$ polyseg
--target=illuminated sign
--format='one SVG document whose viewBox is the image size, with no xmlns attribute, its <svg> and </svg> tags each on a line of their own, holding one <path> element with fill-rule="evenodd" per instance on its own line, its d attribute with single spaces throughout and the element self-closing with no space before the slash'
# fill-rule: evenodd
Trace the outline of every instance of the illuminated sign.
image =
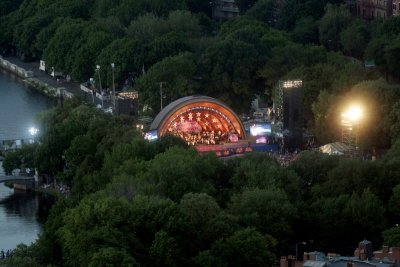
<svg viewBox="0 0 400 267">
<path fill-rule="evenodd" d="M 272 131 L 271 129 L 271 125 L 268 123 L 261 123 L 259 124 L 254 124 L 250 126 L 250 134 L 253 136 L 267 136 L 271 135 Z"/>
<path fill-rule="evenodd" d="M 132 99 L 137 99 L 138 97 L 138 91 L 128 91 L 126 92 L 122 92 L 118 93 L 118 97 L 119 96 Z"/>
<path fill-rule="evenodd" d="M 285 88 L 297 88 L 302 87 L 302 80 L 290 80 L 286 81 L 283 81 L 282 83 L 282 87 Z"/>
</svg>

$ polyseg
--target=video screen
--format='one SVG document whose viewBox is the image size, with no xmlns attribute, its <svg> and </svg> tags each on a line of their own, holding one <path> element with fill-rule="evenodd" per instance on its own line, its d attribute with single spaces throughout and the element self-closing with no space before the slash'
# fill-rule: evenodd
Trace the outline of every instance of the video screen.
<svg viewBox="0 0 400 267">
<path fill-rule="evenodd" d="M 253 136 L 270 136 L 272 132 L 271 127 L 272 126 L 268 123 L 258 123 L 250 126 L 250 134 Z"/>
<path fill-rule="evenodd" d="M 156 130 L 155 130 L 153 131 L 152 131 L 145 133 L 144 138 L 149 141 L 152 141 L 158 139 L 158 135 Z"/>
</svg>

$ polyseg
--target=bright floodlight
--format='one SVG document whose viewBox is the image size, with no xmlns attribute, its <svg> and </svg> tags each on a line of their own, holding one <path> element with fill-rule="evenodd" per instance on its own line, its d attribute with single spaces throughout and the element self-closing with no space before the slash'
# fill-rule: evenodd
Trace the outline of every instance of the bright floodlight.
<svg viewBox="0 0 400 267">
<path fill-rule="evenodd" d="M 350 121 L 353 122 L 359 122 L 362 116 L 362 111 L 360 107 L 358 106 L 353 106 L 351 107 L 342 115 Z"/>
<path fill-rule="evenodd" d="M 37 134 L 39 130 L 37 128 L 31 127 L 29 130 L 30 134 L 33 136 Z"/>
</svg>

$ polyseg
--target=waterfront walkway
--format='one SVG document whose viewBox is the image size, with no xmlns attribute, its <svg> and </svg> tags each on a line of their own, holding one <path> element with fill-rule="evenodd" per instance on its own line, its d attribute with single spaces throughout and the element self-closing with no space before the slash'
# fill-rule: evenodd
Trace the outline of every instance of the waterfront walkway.
<svg viewBox="0 0 400 267">
<path fill-rule="evenodd" d="M 0 183 L 10 181 L 26 181 L 34 179 L 34 177 L 30 176 L 15 176 L 11 175 L 13 176 L 0 176 Z"/>
<path fill-rule="evenodd" d="M 64 88 L 68 92 L 84 100 L 85 102 L 92 103 L 92 96 L 85 91 L 81 90 L 80 83 L 75 81 L 58 80 L 53 78 L 47 73 L 39 70 L 39 62 L 25 62 L 16 57 L 3 56 L 3 60 L 4 59 L 24 69 L 33 73 L 33 77 L 31 78 L 37 79 L 41 81 L 46 84 L 55 88 Z M 96 106 L 104 104 L 104 108 L 111 106 L 106 100 L 102 103 L 101 99 L 94 98 Z"/>
</svg>

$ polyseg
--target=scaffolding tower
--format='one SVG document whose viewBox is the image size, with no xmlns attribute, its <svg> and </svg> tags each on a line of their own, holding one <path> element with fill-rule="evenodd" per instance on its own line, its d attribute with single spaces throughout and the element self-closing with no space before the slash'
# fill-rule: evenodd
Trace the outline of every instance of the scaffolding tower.
<svg viewBox="0 0 400 267">
<path fill-rule="evenodd" d="M 358 155 L 358 125 L 355 123 L 353 123 L 345 118 L 343 118 L 341 122 L 342 137 L 341 138 L 342 143 L 346 144 L 348 148 L 345 152 L 345 156 L 350 157 L 357 157 Z"/>
</svg>

